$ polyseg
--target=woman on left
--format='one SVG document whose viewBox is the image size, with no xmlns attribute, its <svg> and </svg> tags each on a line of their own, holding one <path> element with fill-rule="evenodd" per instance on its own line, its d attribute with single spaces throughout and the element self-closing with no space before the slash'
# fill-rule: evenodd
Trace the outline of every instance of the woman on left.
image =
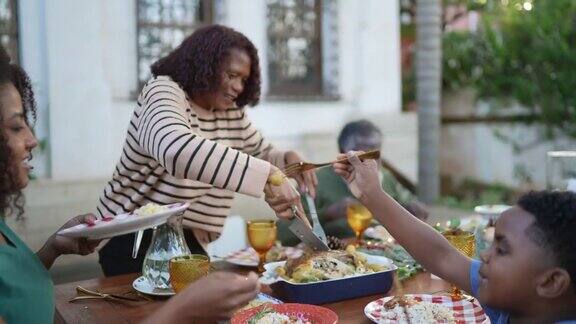
<svg viewBox="0 0 576 324">
<path fill-rule="evenodd" d="M 58 256 L 65 254 L 75 254 L 86 255 L 93 252 L 100 241 L 89 241 L 85 239 L 73 239 L 53 234 L 35 255 L 25 244 L 4 222 L 4 217 L 9 214 L 23 215 L 23 197 L 21 190 L 28 184 L 31 167 L 32 150 L 38 143 L 30 127 L 36 115 L 35 105 L 30 80 L 24 71 L 16 65 L 9 63 L 9 59 L 4 50 L 0 47 L 0 261 L 0 323 L 3 319 L 9 323 L 49 323 L 53 321 L 54 309 L 54 301 L 53 286 L 48 271 Z M 74 217 L 64 224 L 62 228 L 74 226 L 80 223 L 91 223 L 97 218 L 93 215 L 87 214 Z"/>
<path fill-rule="evenodd" d="M 36 115 L 35 105 L 30 81 L 24 70 L 11 63 L 4 49 L 0 45 L 0 324 L 9 323 L 53 323 L 55 310 L 53 285 L 47 270 L 51 267 L 57 257 L 64 254 L 76 254 L 85 255 L 93 252 L 99 242 L 82 239 L 73 239 L 53 234 L 37 253 L 33 253 L 26 245 L 4 222 L 4 217 L 23 214 L 23 196 L 21 190 L 29 183 L 31 152 L 38 143 L 30 126 Z M 211 322 L 229 318 L 234 311 L 256 297 L 259 291 L 258 276 L 252 272 L 247 276 L 223 272 L 216 272 L 194 283 L 169 301 L 149 318 L 145 323 L 164 323 Z M 94 215 L 88 214 L 74 217 L 61 227 L 66 228 L 82 223 L 92 223 L 95 219 Z"/>
</svg>

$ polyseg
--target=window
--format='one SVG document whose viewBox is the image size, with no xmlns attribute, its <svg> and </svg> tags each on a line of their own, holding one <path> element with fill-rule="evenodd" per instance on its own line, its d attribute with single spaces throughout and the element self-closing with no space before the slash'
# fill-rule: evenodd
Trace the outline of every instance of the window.
<svg viewBox="0 0 576 324">
<path fill-rule="evenodd" d="M 182 42 L 184 38 L 190 35 L 194 30 L 203 25 L 211 23 L 213 14 L 212 1 L 208 0 L 137 0 L 137 46 L 138 64 L 137 68 L 139 85 L 145 83 L 150 78 L 150 66 L 158 59 L 166 55 Z"/>
<path fill-rule="evenodd" d="M 18 33 L 17 0 L 0 0 L 0 43 L 7 51 L 13 61 L 18 62 L 19 58 Z"/>
<path fill-rule="evenodd" d="M 334 21 L 334 1 L 328 0 L 267 0 L 268 71 L 269 87 L 268 92 L 270 97 L 291 98 L 329 97 L 335 95 L 337 91 L 333 83 L 338 77 L 333 60 L 337 60 L 337 55 L 328 55 L 324 50 L 327 39 L 323 39 L 323 31 L 328 30 L 332 35 L 336 35 Z M 327 58 L 333 61 L 327 63 Z M 336 50 L 336 46 L 332 50 Z"/>
</svg>

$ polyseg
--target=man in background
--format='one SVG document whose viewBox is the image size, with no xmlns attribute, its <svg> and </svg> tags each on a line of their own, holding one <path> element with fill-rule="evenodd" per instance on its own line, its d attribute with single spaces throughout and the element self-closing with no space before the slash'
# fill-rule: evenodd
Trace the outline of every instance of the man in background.
<svg viewBox="0 0 576 324">
<path fill-rule="evenodd" d="M 328 236 L 334 236 L 338 238 L 346 238 L 353 237 L 354 233 L 347 224 L 346 213 L 347 205 L 354 201 L 354 197 L 341 177 L 337 175 L 331 167 L 325 167 L 317 171 L 318 184 L 315 201 L 320 222 Z M 351 151 L 362 151 L 381 150 L 381 156 L 385 155 L 382 146 L 383 137 L 382 133 L 374 124 L 367 120 L 358 120 L 345 125 L 338 137 L 338 144 L 340 153 Z M 417 200 L 410 188 L 409 181 L 405 178 L 382 158 L 379 176 L 383 189 L 399 203 L 414 215 L 424 221 L 428 218 L 428 212 L 425 205 Z M 285 222 L 280 222 L 278 236 L 284 245 L 296 245 L 300 241 L 287 230 Z M 307 205 L 303 203 L 307 210 Z"/>
</svg>

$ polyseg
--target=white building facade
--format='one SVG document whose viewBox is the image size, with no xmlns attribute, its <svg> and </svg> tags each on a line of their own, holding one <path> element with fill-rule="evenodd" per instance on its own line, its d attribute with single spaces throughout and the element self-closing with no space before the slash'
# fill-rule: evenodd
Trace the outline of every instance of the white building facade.
<svg viewBox="0 0 576 324">
<path fill-rule="evenodd" d="M 415 177 L 416 161 L 416 116 L 401 111 L 399 13 L 397 0 L 305 0 L 301 1 L 241 0 L 206 1 L 211 7 L 211 22 L 227 25 L 243 33 L 254 42 L 259 51 L 263 78 L 262 103 L 249 111 L 250 117 L 265 136 L 282 147 L 300 150 L 311 160 L 331 158 L 336 152 L 336 134 L 346 121 L 366 117 L 371 119 L 383 128 L 388 156 L 411 177 Z M 46 146 L 43 151 L 36 154 L 36 172 L 39 177 L 60 181 L 73 181 L 109 178 L 119 157 L 129 119 L 139 90 L 137 37 L 139 30 L 138 2 L 168 4 L 187 0 L 20 0 L 16 2 L 18 10 L 19 61 L 30 75 L 36 91 L 40 114 L 36 126 L 38 136 Z M 290 6 L 296 3 L 320 6 L 318 28 L 320 49 L 322 93 L 312 96 L 274 96 L 270 90 L 270 6 L 277 3 Z"/>
</svg>

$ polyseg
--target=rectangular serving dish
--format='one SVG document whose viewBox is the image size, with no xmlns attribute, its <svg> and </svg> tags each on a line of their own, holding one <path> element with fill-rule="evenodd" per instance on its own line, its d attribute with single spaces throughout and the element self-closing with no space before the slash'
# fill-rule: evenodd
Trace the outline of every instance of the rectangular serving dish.
<svg viewBox="0 0 576 324">
<path fill-rule="evenodd" d="M 360 253 L 367 258 L 368 263 L 388 266 L 388 270 L 373 273 L 309 283 L 293 283 L 277 275 L 275 268 L 285 265 L 285 261 L 269 263 L 264 266 L 266 270 L 260 280 L 262 283 L 270 286 L 276 296 L 285 302 L 290 302 L 310 304 L 322 304 L 377 294 L 382 294 L 386 293 L 391 289 L 393 281 L 393 275 L 397 268 L 390 259 L 382 256 L 377 256 Z"/>
</svg>

